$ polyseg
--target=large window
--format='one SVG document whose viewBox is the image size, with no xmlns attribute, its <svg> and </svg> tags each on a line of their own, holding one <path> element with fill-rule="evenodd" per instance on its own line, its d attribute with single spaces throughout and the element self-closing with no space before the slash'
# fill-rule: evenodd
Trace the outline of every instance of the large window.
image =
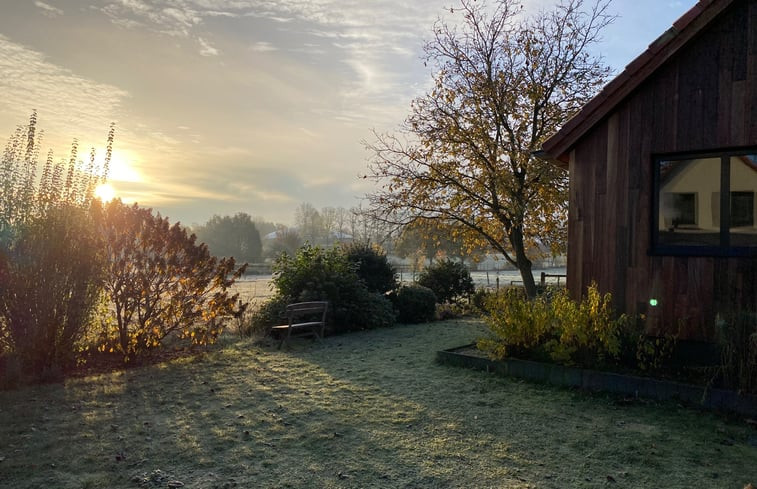
<svg viewBox="0 0 757 489">
<path fill-rule="evenodd" d="M 720 256 L 757 254 L 757 197 L 757 149 L 752 150 L 660 157 L 655 159 L 655 176 L 653 216 L 652 251 L 657 254 L 679 254 Z"/>
</svg>

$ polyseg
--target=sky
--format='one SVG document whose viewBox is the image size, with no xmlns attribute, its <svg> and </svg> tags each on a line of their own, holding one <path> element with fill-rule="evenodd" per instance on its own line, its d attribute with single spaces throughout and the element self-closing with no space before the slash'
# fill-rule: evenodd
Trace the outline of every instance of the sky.
<svg viewBox="0 0 757 489">
<path fill-rule="evenodd" d="M 439 16 L 455 23 L 448 11 L 454 0 L 0 0 L 0 141 L 4 146 L 11 133 L 37 110 L 39 125 L 45 132 L 42 148 L 54 150 L 56 160 L 67 156 L 72 138 L 77 138 L 85 156 L 93 146 L 101 159 L 110 122 L 117 124 L 110 182 L 120 198 L 149 207 L 183 224 L 203 223 L 213 216 L 242 212 L 291 225 L 296 207 L 306 202 L 316 207 L 355 207 L 374 184 L 358 177 L 366 172 L 370 155 L 361 142 L 373 140 L 372 130 L 384 132 L 396 129 L 408 114 L 411 100 L 429 89 L 433 74 L 423 65 L 422 48 Z M 614 0 L 609 12 L 618 16 L 593 51 L 618 73 L 694 4 L 695 0 Z M 554 5 L 552 0 L 522 0 L 525 14 Z"/>
</svg>

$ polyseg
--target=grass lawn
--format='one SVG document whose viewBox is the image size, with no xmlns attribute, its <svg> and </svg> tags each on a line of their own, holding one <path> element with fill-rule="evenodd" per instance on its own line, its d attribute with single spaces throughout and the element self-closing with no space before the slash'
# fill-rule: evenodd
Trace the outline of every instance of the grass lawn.
<svg viewBox="0 0 757 489">
<path fill-rule="evenodd" d="M 627 488 L 740 488 L 757 479 L 757 430 L 742 420 L 730 420 L 669 404 L 639 403 L 495 377 L 485 373 L 434 364 L 435 351 L 469 342 L 483 331 L 478 321 L 449 321 L 435 324 L 406 326 L 328 338 L 321 344 L 302 339 L 283 351 L 227 336 L 224 344 L 201 356 L 126 371 L 70 380 L 64 385 L 48 385 L 0 393 L 0 488 L 127 488 L 150 487 L 257 488 L 310 487 L 347 488 L 541 488 L 608 487 Z"/>
</svg>

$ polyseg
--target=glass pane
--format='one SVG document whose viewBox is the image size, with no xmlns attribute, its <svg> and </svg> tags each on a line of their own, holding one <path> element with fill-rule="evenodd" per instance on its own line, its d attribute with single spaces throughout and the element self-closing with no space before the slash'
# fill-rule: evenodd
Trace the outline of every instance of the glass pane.
<svg viewBox="0 0 757 489">
<path fill-rule="evenodd" d="M 757 213 L 757 199 L 755 195 L 757 191 L 757 155 L 745 155 L 730 157 L 730 207 L 729 211 L 730 231 L 730 246 L 757 246 L 757 223 L 754 218 Z"/>
<path fill-rule="evenodd" d="M 659 212 L 658 217 L 659 245 L 705 246 L 720 246 L 720 158 L 700 158 L 700 159 L 665 161 L 659 163 L 660 177 Z"/>
</svg>

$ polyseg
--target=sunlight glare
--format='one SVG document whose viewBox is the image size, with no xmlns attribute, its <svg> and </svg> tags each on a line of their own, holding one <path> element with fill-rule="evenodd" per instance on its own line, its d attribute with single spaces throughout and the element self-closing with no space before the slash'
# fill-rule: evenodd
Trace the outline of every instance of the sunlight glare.
<svg viewBox="0 0 757 489">
<path fill-rule="evenodd" d="M 103 202 L 108 202 L 114 199 L 116 195 L 115 189 L 108 183 L 104 183 L 97 186 L 95 190 L 95 196 Z"/>
<path fill-rule="evenodd" d="M 118 150 L 114 150 L 112 156 L 110 166 L 110 172 L 107 178 L 112 181 L 133 182 L 139 182 L 143 181 L 142 175 L 140 173 L 137 169 L 135 163 L 138 158 L 132 153 L 128 151 Z"/>
</svg>

